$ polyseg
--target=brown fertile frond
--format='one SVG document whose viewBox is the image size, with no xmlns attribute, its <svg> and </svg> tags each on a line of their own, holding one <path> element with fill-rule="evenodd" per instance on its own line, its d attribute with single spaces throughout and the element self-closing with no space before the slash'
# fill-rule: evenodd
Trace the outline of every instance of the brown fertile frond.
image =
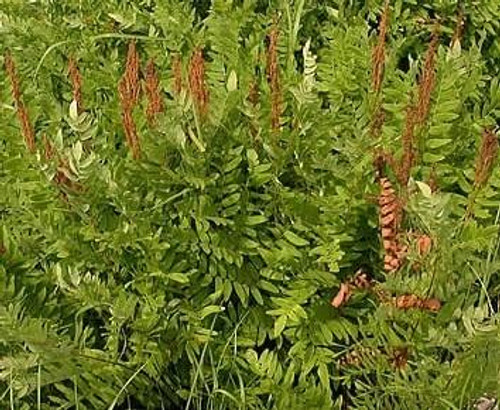
<svg viewBox="0 0 500 410">
<path fill-rule="evenodd" d="M 135 41 L 130 41 L 128 48 L 126 64 L 126 68 L 124 76 L 126 79 L 125 84 L 127 88 L 126 93 L 127 91 L 128 98 L 132 106 L 136 105 L 138 101 L 140 93 L 140 85 L 139 81 L 140 71 L 140 59 L 136 47 Z"/>
<path fill-rule="evenodd" d="M 209 103 L 209 92 L 205 82 L 205 61 L 203 55 L 202 48 L 196 48 L 191 57 L 189 69 L 189 82 L 190 90 L 194 103 L 200 115 L 204 116 L 208 113 Z"/>
<path fill-rule="evenodd" d="M 160 83 L 158 75 L 155 66 L 154 62 L 151 58 L 147 64 L 146 69 L 146 73 L 145 86 L 148 103 L 146 114 L 148 122 L 150 126 L 154 126 L 155 120 L 156 115 L 164 111 L 164 107 L 163 100 L 161 94 Z"/>
<path fill-rule="evenodd" d="M 426 121 L 430 108 L 431 96 L 434 88 L 436 75 L 436 64 L 437 50 L 439 43 L 439 29 L 437 25 L 432 34 L 431 40 L 425 56 L 424 65 L 420 78 L 418 90 L 418 99 L 416 107 L 416 113 L 415 124 L 420 126 Z"/>
<path fill-rule="evenodd" d="M 126 137 L 127 143 L 132 152 L 133 158 L 137 160 L 140 156 L 140 145 L 135 123 L 132 115 L 134 107 L 137 104 L 140 93 L 139 72 L 140 74 L 140 60 L 135 45 L 135 41 L 129 42 L 125 71 L 118 85 L 119 96 L 122 109 L 122 121 Z"/>
<path fill-rule="evenodd" d="M 73 91 L 73 99 L 76 101 L 78 113 L 84 112 L 82 94 L 82 77 L 75 60 L 71 57 L 68 62 L 68 74 L 71 80 Z"/>
<path fill-rule="evenodd" d="M 127 85 L 127 79 L 124 75 L 118 86 L 120 99 L 122 107 L 122 122 L 124 129 L 127 143 L 132 152 L 134 159 L 138 159 L 140 156 L 140 146 L 135 123 L 132 114 L 133 107 L 132 102 L 129 95 L 129 89 Z"/>
<path fill-rule="evenodd" d="M 273 25 L 269 35 L 269 43 L 267 53 L 267 72 L 271 95 L 271 127 L 273 131 L 278 131 L 280 127 L 281 105 L 281 91 L 279 67 L 278 56 L 278 47 L 279 31 L 276 23 L 273 23 Z"/>
<path fill-rule="evenodd" d="M 20 81 L 14 61 L 10 53 L 5 53 L 5 68 L 11 84 L 11 88 L 12 96 L 14 101 L 19 122 L 20 122 L 22 133 L 27 147 L 30 152 L 34 152 L 36 150 L 35 135 L 33 127 L 31 123 L 27 109 L 23 101 L 20 86 Z"/>
<path fill-rule="evenodd" d="M 397 171 L 397 175 L 400 183 L 403 187 L 407 186 L 411 171 L 415 161 L 415 150 L 414 148 L 416 113 L 411 101 L 406 111 L 405 128 L 402 137 L 402 144 L 403 152 L 400 164 Z"/>
<path fill-rule="evenodd" d="M 476 157 L 476 162 L 474 184 L 475 187 L 480 188 L 484 186 L 488 180 L 490 176 L 498 155 L 499 145 L 497 135 L 491 129 L 484 129 L 482 136 L 482 141 L 480 149 Z"/>
<path fill-rule="evenodd" d="M 173 84 L 173 88 L 174 94 L 178 96 L 182 91 L 183 86 L 182 73 L 182 62 L 179 54 L 174 54 L 172 58 L 172 72 L 174 81 Z"/>
<path fill-rule="evenodd" d="M 381 16 L 378 28 L 378 41 L 372 52 L 372 86 L 375 93 L 380 93 L 383 78 L 385 62 L 386 42 L 386 37 L 389 18 L 389 0 L 386 0 L 383 12 Z"/>
</svg>

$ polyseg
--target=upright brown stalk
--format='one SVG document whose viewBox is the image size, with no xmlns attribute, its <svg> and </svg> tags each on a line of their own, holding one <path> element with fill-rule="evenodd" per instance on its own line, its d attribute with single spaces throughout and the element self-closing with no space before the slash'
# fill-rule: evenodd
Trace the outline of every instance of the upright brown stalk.
<svg viewBox="0 0 500 410">
<path fill-rule="evenodd" d="M 278 47 L 279 31 L 276 23 L 274 23 L 269 36 L 269 44 L 267 54 L 267 72 L 271 95 L 271 127 L 273 131 L 278 131 L 280 127 L 281 103 L 281 90 L 279 69 L 278 56 Z"/>
<path fill-rule="evenodd" d="M 407 186 L 409 178 L 411 174 L 411 170 L 415 161 L 414 136 L 416 116 L 415 110 L 410 100 L 410 103 L 406 111 L 406 115 L 405 128 L 402 137 L 402 145 L 403 151 L 400 163 L 397 170 L 397 175 L 400 183 L 403 187 Z"/>
<path fill-rule="evenodd" d="M 151 58 L 147 63 L 146 70 L 145 86 L 148 103 L 146 114 L 150 126 L 154 126 L 155 120 L 156 115 L 164 111 L 164 107 L 163 100 L 161 94 L 160 83 L 158 75 L 155 66 L 154 62 Z"/>
<path fill-rule="evenodd" d="M 489 129 L 485 129 L 483 132 L 481 146 L 476 159 L 474 186 L 477 188 L 481 188 L 485 185 L 489 178 L 493 169 L 496 160 L 498 155 L 499 145 L 498 139 L 495 133 Z"/>
<path fill-rule="evenodd" d="M 34 152 L 36 150 L 35 135 L 33 127 L 31 123 L 27 109 L 23 101 L 20 86 L 20 81 L 14 61 L 10 53 L 6 53 L 5 58 L 5 68 L 11 84 L 13 101 L 14 100 L 18 118 L 21 126 L 23 136 L 27 147 L 30 152 Z"/>
<path fill-rule="evenodd" d="M 389 16 L 389 0 L 386 0 L 383 12 L 380 19 L 378 30 L 378 41 L 372 52 L 372 86 L 375 93 L 380 93 L 383 78 L 385 62 L 386 42 L 386 38 Z"/>
<path fill-rule="evenodd" d="M 119 95 L 122 111 L 122 121 L 128 145 L 132 152 L 134 159 L 140 158 L 140 145 L 132 113 L 135 106 L 137 104 L 140 92 L 139 76 L 140 68 L 140 60 L 133 41 L 129 44 L 125 71 L 118 85 Z"/>
<path fill-rule="evenodd" d="M 200 47 L 196 48 L 191 57 L 189 69 L 189 84 L 192 97 L 199 114 L 203 117 L 208 113 L 209 101 L 209 92 L 205 82 L 205 63 L 202 50 Z"/>
<path fill-rule="evenodd" d="M 73 98 L 77 104 L 77 109 L 79 114 L 84 111 L 82 95 L 82 77 L 75 60 L 71 57 L 68 63 L 68 74 L 71 80 L 73 91 Z"/>
<path fill-rule="evenodd" d="M 431 96 L 434 88 L 436 75 L 436 64 L 437 50 L 439 42 L 439 35 L 438 28 L 437 25 L 433 32 L 429 46 L 425 56 L 424 66 L 420 78 L 418 90 L 418 99 L 416 109 L 416 115 L 415 122 L 418 126 L 423 125 L 427 118 L 430 108 Z"/>
<path fill-rule="evenodd" d="M 173 81 L 173 86 L 174 94 L 178 96 L 181 92 L 183 87 L 182 74 L 182 62 L 179 54 L 174 54 L 172 58 L 172 71 L 174 82 Z"/>
</svg>

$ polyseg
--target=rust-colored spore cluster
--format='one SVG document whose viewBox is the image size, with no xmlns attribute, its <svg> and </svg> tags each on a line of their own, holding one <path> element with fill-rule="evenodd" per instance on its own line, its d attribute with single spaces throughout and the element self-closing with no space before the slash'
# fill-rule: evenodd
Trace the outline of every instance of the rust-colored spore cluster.
<svg viewBox="0 0 500 410">
<path fill-rule="evenodd" d="M 140 90 L 139 78 L 140 62 L 138 54 L 135 45 L 133 41 L 129 44 L 125 71 L 118 85 L 119 96 L 122 109 L 122 121 L 128 145 L 132 152 L 134 159 L 140 158 L 140 144 L 133 116 L 133 110 L 138 101 Z"/>
<path fill-rule="evenodd" d="M 145 88 L 148 101 L 148 105 L 146 110 L 146 114 L 149 125 L 154 127 L 156 115 L 164 111 L 164 105 L 161 93 L 160 83 L 157 71 L 155 67 L 154 61 L 150 59 L 147 64 L 146 69 Z"/>
<path fill-rule="evenodd" d="M 70 78 L 72 84 L 73 94 L 73 100 L 75 100 L 77 104 L 77 109 L 79 114 L 83 112 L 84 110 L 82 92 L 82 77 L 78 67 L 74 58 L 70 58 L 68 62 L 68 74 Z"/>
<path fill-rule="evenodd" d="M 172 58 L 172 63 L 173 85 L 173 90 L 175 95 L 180 95 L 182 91 L 183 86 L 182 71 L 182 63 L 181 58 L 179 54 L 174 54 Z"/>
<path fill-rule="evenodd" d="M 205 82 L 205 62 L 202 49 L 198 47 L 196 48 L 191 57 L 189 68 L 189 85 L 192 98 L 199 114 L 203 117 L 208 113 L 209 103 L 209 92 Z"/>
<path fill-rule="evenodd" d="M 278 131 L 280 127 L 281 105 L 281 91 L 279 67 L 278 56 L 278 49 L 279 31 L 277 25 L 273 24 L 269 37 L 269 43 L 267 53 L 267 74 L 270 87 L 271 97 L 271 127 L 273 131 Z"/>
<path fill-rule="evenodd" d="M 10 53 L 6 53 L 5 58 L 5 68 L 11 84 L 12 94 L 16 109 L 19 122 L 21 126 L 22 133 L 27 147 L 30 152 L 35 152 L 36 148 L 35 137 L 35 133 L 32 124 L 31 124 L 28 112 L 23 100 L 21 92 L 20 81 L 14 61 Z"/>
<path fill-rule="evenodd" d="M 372 85 L 373 89 L 376 93 L 380 92 L 382 84 L 385 63 L 386 43 L 386 38 L 389 16 L 389 0 L 386 0 L 383 12 L 380 19 L 378 30 L 378 41 L 372 52 Z"/>
<path fill-rule="evenodd" d="M 434 88 L 436 76 L 436 69 L 437 51 L 439 43 L 439 32 L 437 26 L 432 35 L 430 43 L 425 56 L 424 66 L 420 78 L 418 90 L 418 100 L 416 108 L 416 114 L 415 123 L 418 125 L 422 125 L 427 119 L 430 108 L 431 98 L 432 92 Z"/>
<path fill-rule="evenodd" d="M 482 141 L 481 146 L 476 158 L 475 175 L 474 183 L 475 187 L 480 188 L 484 186 L 489 179 L 498 155 L 499 145 L 497 135 L 491 129 L 484 129 L 482 136 Z"/>
</svg>

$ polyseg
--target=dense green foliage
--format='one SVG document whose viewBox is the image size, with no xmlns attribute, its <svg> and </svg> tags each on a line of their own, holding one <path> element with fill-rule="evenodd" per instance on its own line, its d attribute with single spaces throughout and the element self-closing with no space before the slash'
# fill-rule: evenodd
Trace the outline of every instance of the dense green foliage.
<svg viewBox="0 0 500 410">
<path fill-rule="evenodd" d="M 177 1 L 131 0 L 28 1 L 8 0 L 0 4 L 0 47 L 16 60 L 25 102 L 35 128 L 38 152 L 29 154 L 23 141 L 6 71 L 0 70 L 0 407 L 16 409 L 55 408 L 92 409 L 197 409 L 468 408 L 480 395 L 499 393 L 500 329 L 497 318 L 499 290 L 500 171 L 496 168 L 482 190 L 474 186 L 475 159 L 484 127 L 494 127 L 500 118 L 499 48 L 500 8 L 499 1 L 403 0 L 392 1 L 387 40 L 387 60 L 382 90 L 385 119 L 380 140 L 369 133 L 375 107 L 370 66 L 383 1 L 321 0 L 268 1 L 250 0 Z M 423 259 L 411 244 L 405 265 L 394 275 L 384 274 L 376 198 L 378 194 L 372 152 L 380 147 L 400 158 L 408 96 L 415 90 L 435 20 L 441 25 L 437 58 L 437 75 L 428 121 L 418 135 L 419 158 L 410 180 L 403 227 L 406 232 L 424 232 L 433 239 L 431 252 Z M 124 71 L 127 45 L 134 38 L 143 64 L 152 56 L 159 71 L 166 109 L 153 128 L 147 125 L 144 102 L 133 112 L 142 146 L 141 158 L 134 161 L 125 143 L 117 85 Z M 439 298 L 443 306 L 437 313 L 418 309 L 401 310 L 365 292 L 357 293 L 339 310 L 329 304 L 341 284 L 362 267 L 394 296 L 408 293 Z M 282 108 L 280 131 L 271 130 L 271 93 L 266 74 L 267 38 L 274 20 L 277 25 Z M 190 56 L 196 47 L 203 47 L 210 98 L 208 115 L 198 115 L 186 86 Z M 43 159 L 43 134 L 67 160 L 77 190 L 55 182 L 58 163 Z M 84 112 L 76 111 L 67 72 L 68 56 L 76 58 L 82 75 Z M 186 87 L 178 97 L 173 91 L 172 55 L 181 55 Z M 449 46 L 461 7 L 465 17 L 465 31 L 458 45 Z M 341 358 L 358 349 L 374 351 L 355 366 L 342 364 Z M 396 369 L 388 358 L 395 349 L 407 349 L 408 365 Z M 431 194 L 426 184 L 433 166 L 440 190 Z M 257 105 L 247 97 L 254 81 L 260 91 Z"/>
</svg>

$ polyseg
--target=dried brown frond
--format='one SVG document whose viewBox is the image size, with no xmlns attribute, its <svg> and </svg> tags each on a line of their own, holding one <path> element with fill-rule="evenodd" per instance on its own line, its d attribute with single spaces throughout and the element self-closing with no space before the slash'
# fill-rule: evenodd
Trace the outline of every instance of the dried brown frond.
<svg viewBox="0 0 500 410">
<path fill-rule="evenodd" d="M 463 6 L 459 8 L 459 10 L 457 14 L 457 19 L 452 38 L 450 43 L 450 47 L 453 48 L 460 44 L 460 43 L 462 39 L 465 28 L 465 18 L 464 13 Z"/>
<path fill-rule="evenodd" d="M 339 359 L 339 366 L 344 367 L 348 366 L 359 367 L 363 365 L 366 361 L 374 360 L 378 356 L 380 356 L 380 351 L 378 348 L 366 347 L 360 347 L 347 353 Z"/>
<path fill-rule="evenodd" d="M 436 312 L 441 309 L 441 303 L 438 299 L 432 298 L 422 298 L 416 295 L 412 294 L 406 294 L 393 298 L 393 305 L 397 308 L 402 310 L 415 309 L 426 310 Z"/>
<path fill-rule="evenodd" d="M 432 34 L 431 40 L 425 56 L 424 66 L 420 78 L 418 90 L 418 99 L 416 107 L 416 113 L 415 124 L 420 126 L 426 121 L 430 108 L 431 98 L 435 83 L 436 73 L 436 63 L 437 51 L 439 43 L 439 29 L 437 25 Z"/>
<path fill-rule="evenodd" d="M 150 59 L 147 64 L 146 69 L 145 88 L 148 101 L 148 105 L 146 110 L 146 114 L 149 125 L 154 127 L 156 115 L 164 111 L 164 107 L 163 100 L 161 94 L 160 83 L 159 79 L 158 74 L 155 67 L 154 61 Z"/>
<path fill-rule="evenodd" d="M 73 100 L 75 100 L 77 104 L 77 109 L 79 114 L 84 111 L 82 93 L 82 77 L 75 60 L 71 57 L 68 62 L 68 74 L 70 78 L 72 84 L 73 92 Z"/>
<path fill-rule="evenodd" d="M 406 250 L 399 242 L 399 228 L 402 212 L 401 202 L 398 198 L 390 180 L 384 176 L 379 179 L 380 190 L 379 199 L 379 222 L 384 252 L 384 268 L 387 273 L 394 273 L 399 269 L 403 262 Z"/>
<path fill-rule="evenodd" d="M 44 146 L 44 160 L 49 161 L 53 158 L 55 154 L 55 150 L 52 143 L 51 142 L 48 138 L 46 134 L 44 134 L 42 138 Z"/>
<path fill-rule="evenodd" d="M 372 87 L 376 94 L 380 92 L 383 79 L 385 62 L 386 44 L 386 39 L 389 17 L 389 0 L 386 0 L 383 12 L 380 19 L 378 30 L 378 41 L 372 52 Z"/>
<path fill-rule="evenodd" d="M 191 95 L 199 114 L 203 117 L 208 113 L 209 103 L 209 92 L 205 80 L 205 61 L 203 55 L 202 48 L 196 48 L 191 57 L 189 69 L 189 83 Z"/>
<path fill-rule="evenodd" d="M 415 110 L 410 101 L 410 104 L 406 111 L 405 129 L 402 136 L 402 149 L 403 151 L 399 167 L 398 166 L 397 172 L 398 180 L 403 187 L 407 187 L 411 171 L 415 161 L 415 151 L 414 147 L 416 114 Z"/>
<path fill-rule="evenodd" d="M 21 92 L 20 81 L 14 61 L 10 53 L 6 53 L 5 58 L 5 68 L 11 84 L 12 97 L 14 101 L 19 122 L 21 126 L 22 133 L 27 147 L 30 152 L 34 152 L 36 150 L 35 135 L 33 127 L 31 123 L 27 109 L 23 101 Z"/>
<path fill-rule="evenodd" d="M 498 156 L 499 145 L 496 133 L 489 129 L 484 129 L 482 136 L 482 141 L 480 149 L 476 157 L 475 175 L 474 184 L 475 187 L 480 188 L 484 186 L 490 177 L 492 171 L 496 160 Z"/>
<path fill-rule="evenodd" d="M 178 96 L 182 91 L 183 86 L 182 71 L 182 62 L 179 54 L 174 54 L 172 58 L 172 64 L 173 84 L 173 88 L 174 94 Z"/>
<path fill-rule="evenodd" d="M 269 43 L 267 53 L 267 73 L 271 96 L 271 127 L 273 131 L 278 131 L 280 127 L 281 105 L 281 92 L 280 77 L 278 57 L 278 47 L 279 31 L 276 23 L 274 23 L 269 34 Z"/>
<path fill-rule="evenodd" d="M 339 308 L 347 303 L 354 291 L 359 290 L 370 290 L 374 286 L 374 282 L 372 278 L 364 271 L 361 269 L 356 272 L 354 277 L 347 281 L 341 284 L 339 289 L 337 293 L 331 301 L 331 305 L 336 308 Z"/>
</svg>

